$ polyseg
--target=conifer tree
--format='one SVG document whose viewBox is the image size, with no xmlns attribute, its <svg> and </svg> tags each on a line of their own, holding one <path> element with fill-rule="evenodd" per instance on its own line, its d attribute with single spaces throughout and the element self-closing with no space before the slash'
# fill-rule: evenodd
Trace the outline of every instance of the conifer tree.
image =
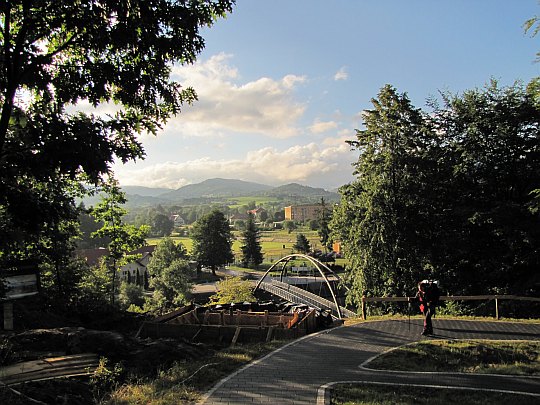
<svg viewBox="0 0 540 405">
<path fill-rule="evenodd" d="M 262 247 L 260 243 L 260 232 L 256 224 L 255 225 L 254 215 L 250 213 L 246 224 L 246 228 L 242 235 L 243 235 L 243 243 L 241 247 L 242 255 L 242 263 L 243 267 L 255 268 L 263 262 Z"/>
</svg>

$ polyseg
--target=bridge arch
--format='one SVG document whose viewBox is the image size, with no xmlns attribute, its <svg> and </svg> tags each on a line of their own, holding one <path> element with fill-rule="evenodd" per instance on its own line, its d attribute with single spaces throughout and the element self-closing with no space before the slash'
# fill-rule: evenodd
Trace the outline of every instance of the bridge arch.
<svg viewBox="0 0 540 405">
<path fill-rule="evenodd" d="M 333 301 L 335 305 L 338 316 L 339 319 L 343 318 L 343 311 L 338 302 L 333 288 L 327 276 L 328 273 L 332 274 L 339 282 L 341 279 L 335 272 L 322 262 L 310 256 L 304 254 L 294 253 L 283 257 L 275 262 L 263 275 L 255 286 L 255 291 L 259 288 L 268 274 L 281 264 L 280 281 L 283 282 L 283 277 L 287 275 L 287 265 L 291 260 L 300 259 L 308 261 L 315 267 L 323 278 L 332 296 Z"/>
</svg>

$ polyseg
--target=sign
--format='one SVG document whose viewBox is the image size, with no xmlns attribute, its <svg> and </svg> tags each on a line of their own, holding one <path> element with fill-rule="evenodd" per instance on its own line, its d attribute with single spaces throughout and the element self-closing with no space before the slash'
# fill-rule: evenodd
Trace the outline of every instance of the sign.
<svg viewBox="0 0 540 405">
<path fill-rule="evenodd" d="M 0 272 L 0 282 L 4 281 L 5 291 L 5 297 L 0 298 L 3 300 L 11 300 L 23 298 L 29 296 L 36 295 L 38 292 L 38 275 L 37 271 L 26 271 L 24 272 Z"/>
</svg>

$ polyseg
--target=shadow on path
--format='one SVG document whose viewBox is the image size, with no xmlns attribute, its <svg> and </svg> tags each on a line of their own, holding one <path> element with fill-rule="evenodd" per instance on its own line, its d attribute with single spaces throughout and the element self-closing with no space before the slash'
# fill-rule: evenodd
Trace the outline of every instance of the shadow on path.
<svg viewBox="0 0 540 405">
<path fill-rule="evenodd" d="M 452 373 L 410 373 L 370 370 L 359 366 L 367 360 L 389 349 L 421 339 L 422 320 L 414 319 L 409 322 L 397 320 L 366 322 L 351 326 L 335 328 L 310 335 L 291 343 L 248 365 L 220 381 L 199 403 L 206 404 L 324 404 L 327 391 L 323 389 L 338 381 L 368 381 L 378 383 L 435 385 L 439 386 L 484 389 L 504 388 L 513 392 L 530 392 L 540 396 L 540 379 L 527 377 L 489 376 Z M 530 324 L 521 323 L 445 320 L 434 321 L 435 332 L 444 331 L 439 338 L 448 339 L 485 339 L 540 340 L 540 323 Z"/>
</svg>

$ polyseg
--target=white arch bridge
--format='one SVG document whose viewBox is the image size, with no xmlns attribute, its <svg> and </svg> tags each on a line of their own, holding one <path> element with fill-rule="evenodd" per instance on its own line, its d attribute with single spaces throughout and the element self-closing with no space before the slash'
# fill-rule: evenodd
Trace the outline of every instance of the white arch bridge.
<svg viewBox="0 0 540 405">
<path fill-rule="evenodd" d="M 260 289 L 287 300 L 291 302 L 305 304 L 321 310 L 329 310 L 334 317 L 339 319 L 358 316 L 353 312 L 339 305 L 335 289 L 337 284 L 341 281 L 338 275 L 326 265 L 320 261 L 310 256 L 302 254 L 292 254 L 284 257 L 275 262 L 265 273 L 261 278 L 256 285 L 255 290 Z M 330 293 L 332 300 L 327 299 L 304 289 L 290 284 L 284 281 L 289 280 L 288 273 L 292 266 L 287 266 L 290 261 L 301 260 L 309 262 L 316 271 L 320 274 Z M 270 277 L 269 274 L 277 270 L 280 270 L 279 277 Z"/>
</svg>

